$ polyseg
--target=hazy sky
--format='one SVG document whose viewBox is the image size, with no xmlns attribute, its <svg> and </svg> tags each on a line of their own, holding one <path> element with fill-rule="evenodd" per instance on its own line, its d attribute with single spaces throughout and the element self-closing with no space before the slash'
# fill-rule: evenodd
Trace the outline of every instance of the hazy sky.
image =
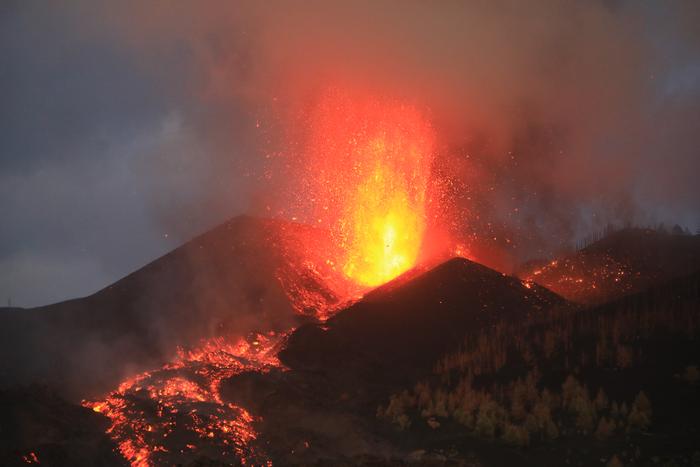
<svg viewBox="0 0 700 467">
<path fill-rule="evenodd" d="M 144 64 L 134 50 L 109 37 L 85 31 L 83 25 L 92 19 L 68 1 L 64 5 L 17 1 L 4 3 L 0 7 L 0 208 L 0 294 L 3 306 L 10 299 L 13 305 L 32 306 L 92 293 L 173 248 L 184 240 L 233 215 L 242 212 L 247 202 L 243 197 L 230 195 L 244 182 L 236 171 L 219 174 L 229 180 L 216 180 L 215 168 L 205 163 L 206 144 L 199 144 L 194 129 L 184 127 L 183 121 L 196 112 L 185 90 L 187 57 L 163 56 L 157 70 Z M 226 183 L 213 194 L 227 203 L 194 206 L 203 200 L 199 184 L 209 190 L 216 182 Z M 170 217 L 179 219 L 176 229 Z"/>
<path fill-rule="evenodd" d="M 524 161 L 490 204 L 497 207 L 527 192 L 521 206 L 541 231 L 579 233 L 606 218 L 639 222 L 679 222 L 693 229 L 700 228 L 700 47 L 698 2 L 544 1 L 536 2 L 399 2 L 265 2 L 266 7 L 241 2 L 58 2 L 4 1 L 0 7 L 0 300 L 20 306 L 33 306 L 92 293 L 212 226 L 259 203 L 263 155 L 284 125 L 270 115 L 270 107 L 280 106 L 282 115 L 327 81 L 413 97 L 432 110 L 446 147 L 461 147 L 482 155 L 481 169 L 510 173 L 501 163 L 502 155 L 517 151 Z M 267 117 L 266 133 L 258 128 Z"/>
</svg>

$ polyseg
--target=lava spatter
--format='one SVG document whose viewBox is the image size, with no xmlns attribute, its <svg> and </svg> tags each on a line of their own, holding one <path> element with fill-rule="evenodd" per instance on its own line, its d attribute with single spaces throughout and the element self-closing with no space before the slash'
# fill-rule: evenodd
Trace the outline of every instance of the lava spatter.
<svg viewBox="0 0 700 467">
<path fill-rule="evenodd" d="M 416 107 L 386 98 L 355 96 L 333 89 L 325 94 L 311 113 L 304 153 L 304 180 L 299 198 L 311 201 L 312 221 L 330 231 L 336 249 L 328 251 L 329 258 L 348 279 L 366 288 L 377 286 L 387 282 L 416 265 L 427 227 L 428 209 L 427 196 L 435 150 L 435 134 L 431 124 Z"/>
</svg>

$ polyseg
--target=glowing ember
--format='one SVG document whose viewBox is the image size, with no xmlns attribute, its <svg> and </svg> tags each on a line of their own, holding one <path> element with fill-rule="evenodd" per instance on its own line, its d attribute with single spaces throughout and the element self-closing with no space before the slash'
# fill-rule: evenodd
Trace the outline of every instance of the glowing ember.
<svg viewBox="0 0 700 467">
<path fill-rule="evenodd" d="M 345 276 L 362 286 L 377 286 L 390 280 L 414 266 L 419 255 L 426 228 L 426 196 L 434 150 L 434 133 L 432 127 L 414 107 L 375 99 L 352 99 L 338 92 L 326 93 L 315 111 L 310 125 L 311 131 L 306 152 L 312 179 L 309 184 L 316 222 L 326 225 L 339 249 L 336 260 Z"/>
<path fill-rule="evenodd" d="M 26 463 L 31 464 L 39 464 L 39 460 L 35 452 L 31 452 L 27 454 L 22 456 L 22 460 Z"/>
<path fill-rule="evenodd" d="M 591 254 L 586 257 L 579 255 L 557 261 L 552 261 L 545 265 L 527 272 L 522 278 L 527 282 L 535 282 L 555 292 L 572 301 L 583 303 L 595 303 L 603 301 L 612 294 L 623 292 L 628 293 L 634 290 L 636 283 L 641 277 L 641 272 L 633 270 L 630 266 L 606 254 Z"/>
</svg>

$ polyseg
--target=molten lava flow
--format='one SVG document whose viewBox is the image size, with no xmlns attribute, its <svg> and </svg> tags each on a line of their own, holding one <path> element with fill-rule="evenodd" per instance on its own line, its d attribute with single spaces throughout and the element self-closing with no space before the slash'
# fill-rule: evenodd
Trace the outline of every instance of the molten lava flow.
<svg viewBox="0 0 700 467">
<path fill-rule="evenodd" d="M 426 227 L 426 195 L 434 149 L 434 131 L 426 119 L 413 107 L 379 99 L 352 99 L 339 92 L 326 93 L 312 116 L 306 153 L 311 180 L 308 185 L 312 193 L 305 193 L 314 204 L 315 222 L 327 226 L 339 250 L 333 260 L 347 278 L 363 286 L 377 286 L 390 280 L 414 266 L 419 255 Z"/>
<path fill-rule="evenodd" d="M 103 401 L 85 401 L 83 405 L 108 417 L 112 423 L 107 432 L 116 443 L 122 455 L 134 467 L 183 464 L 194 455 L 206 454 L 210 458 L 228 462 L 233 458 L 243 465 L 270 465 L 263 454 L 255 445 L 257 433 L 254 428 L 255 417 L 244 408 L 223 400 L 219 391 L 221 381 L 245 371 L 268 371 L 271 367 L 280 367 L 275 347 L 282 336 L 258 334 L 231 344 L 219 338 L 205 342 L 193 351 L 180 351 L 173 362 L 156 371 L 143 373 L 124 382 Z"/>
<path fill-rule="evenodd" d="M 281 253 L 280 262 L 276 272 L 276 276 L 292 307 L 298 314 L 324 321 L 337 311 L 348 306 L 362 296 L 362 289 L 352 282 L 336 267 L 336 263 L 328 257 L 329 253 L 335 251 L 337 247 L 329 236 L 326 230 L 303 224 L 283 224 L 274 243 Z"/>
</svg>

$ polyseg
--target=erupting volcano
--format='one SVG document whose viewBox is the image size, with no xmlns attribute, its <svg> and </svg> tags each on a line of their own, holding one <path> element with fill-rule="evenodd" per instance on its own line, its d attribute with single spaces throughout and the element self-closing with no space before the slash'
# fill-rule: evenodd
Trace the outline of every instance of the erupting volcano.
<svg viewBox="0 0 700 467">
<path fill-rule="evenodd" d="M 373 98 L 353 99 L 340 91 L 325 93 L 310 116 L 303 156 L 305 177 L 298 198 L 310 214 L 312 227 L 296 226 L 294 233 L 276 236 L 284 266 L 278 266 L 276 277 L 296 312 L 324 320 L 337 311 L 330 303 L 343 304 L 372 287 L 386 283 L 416 265 L 427 228 L 428 191 L 435 144 L 434 131 L 427 119 L 414 107 L 393 101 Z M 192 452 L 205 452 L 217 456 L 235 455 L 243 464 L 265 462 L 263 453 L 255 446 L 254 415 L 240 407 L 222 400 L 219 390 L 220 381 L 248 371 L 262 372 L 271 367 L 281 368 L 270 343 L 262 353 L 258 346 L 262 336 L 257 334 L 252 345 L 242 338 L 234 346 L 221 338 L 213 338 L 190 352 L 180 349 L 174 361 L 159 370 L 145 372 L 124 382 L 104 400 L 82 404 L 112 419 L 109 433 L 126 459 L 134 466 L 146 466 L 164 462 L 175 462 Z"/>
<path fill-rule="evenodd" d="M 448 220 L 436 203 L 440 183 L 432 176 L 437 139 L 430 121 L 414 106 L 378 97 L 353 97 L 334 90 L 323 95 L 305 119 L 304 137 L 299 162 L 290 178 L 295 189 L 280 217 L 238 217 L 204 234 L 92 296 L 58 305 L 52 312 L 6 317 L 3 344 L 41 358 L 55 347 L 67 349 L 53 357 L 58 364 L 41 369 L 81 395 L 83 416 L 102 422 L 98 432 L 119 466 L 125 461 L 135 467 L 166 465 L 349 465 L 461 464 L 478 465 L 560 465 L 570 454 L 569 444 L 554 444 L 555 450 L 532 450 L 533 464 L 522 464 L 523 453 L 503 449 L 496 441 L 519 447 L 554 442 L 559 436 L 585 443 L 596 434 L 589 461 L 609 455 L 604 440 L 628 450 L 629 440 L 650 426 L 651 407 L 642 385 L 662 394 L 683 393 L 685 381 L 697 383 L 697 366 L 685 362 L 684 376 L 666 374 L 677 355 L 697 355 L 699 238 L 631 230 L 608 236 L 567 258 L 555 259 L 531 272 L 523 267 L 522 280 L 461 257 L 435 265 L 444 250 L 463 257 L 466 246 L 450 247 L 451 240 L 435 222 Z M 12 458 L 29 464 L 60 457 L 64 452 L 35 442 L 30 426 L 17 438 L 32 449 L 14 449 Z M 94 341 L 104 344 L 105 360 L 113 362 L 100 389 L 80 388 L 84 375 L 92 370 Z M 622 374 L 653 354 L 651 381 L 667 381 L 662 389 Z M 580 365 L 605 374 L 593 380 L 598 395 L 593 399 L 571 374 Z M 575 304 L 587 282 L 609 294 L 598 296 L 600 309 Z M 611 367 L 620 376 L 618 401 L 609 402 L 602 387 Z M 676 432 L 694 436 L 690 442 L 678 437 L 679 449 L 696 444 L 692 416 Z M 473 445 L 499 458 L 496 464 L 473 463 Z M 45 424 L 55 424 L 62 403 L 51 403 Z M 9 395 L 30 407 L 45 400 L 30 395 Z M 657 351 L 657 336 L 669 339 L 667 355 Z M 435 456 L 421 449 L 434 444 Z M 90 459 L 106 455 L 96 448 Z M 684 414 L 673 406 L 660 409 Z M 55 433 L 75 432 L 59 426 Z M 635 289 L 639 296 L 624 297 Z"/>
<path fill-rule="evenodd" d="M 345 466 L 453 465 L 487 467 L 700 465 L 700 156 L 700 1 L 654 2 L 615 1 L 297 2 L 45 2 L 3 1 L 0 67 L 0 213 L 0 466 L 104 467 Z"/>
</svg>

